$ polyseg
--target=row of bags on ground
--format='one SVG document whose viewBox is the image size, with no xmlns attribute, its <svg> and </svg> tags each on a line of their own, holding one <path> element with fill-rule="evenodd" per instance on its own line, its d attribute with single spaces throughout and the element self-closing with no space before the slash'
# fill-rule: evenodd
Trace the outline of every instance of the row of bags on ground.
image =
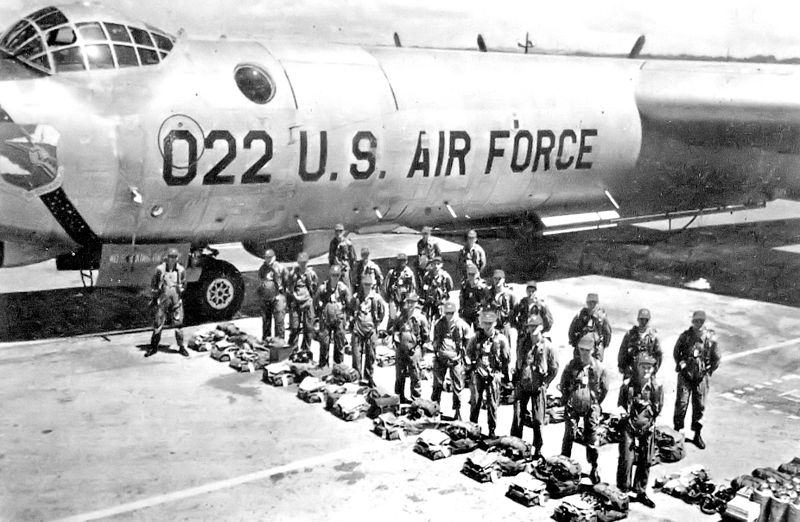
<svg viewBox="0 0 800 522">
<path fill-rule="evenodd" d="M 726 483 L 716 483 L 711 480 L 706 470 L 700 465 L 690 466 L 678 472 L 662 476 L 656 479 L 654 488 L 698 507 L 705 514 L 721 514 L 723 519 L 740 522 L 800 522 L 800 457 L 796 457 L 791 461 L 783 464 L 778 468 L 756 468 L 750 475 L 741 475 Z"/>
</svg>

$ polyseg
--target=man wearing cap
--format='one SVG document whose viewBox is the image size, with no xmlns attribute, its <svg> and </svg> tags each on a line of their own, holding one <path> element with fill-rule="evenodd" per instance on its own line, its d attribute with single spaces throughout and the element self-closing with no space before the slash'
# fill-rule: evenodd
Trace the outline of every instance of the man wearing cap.
<svg viewBox="0 0 800 522">
<path fill-rule="evenodd" d="M 597 467 L 598 451 L 596 432 L 601 419 L 601 405 L 608 391 L 607 374 L 598 360 L 592 355 L 595 348 L 594 333 L 590 332 L 577 343 L 576 354 L 563 371 L 560 383 L 560 389 L 565 407 L 565 427 L 561 454 L 570 458 L 578 422 L 583 421 L 583 439 L 586 449 L 586 457 L 591 466 L 590 478 L 594 484 L 601 482 Z"/>
<path fill-rule="evenodd" d="M 588 332 L 594 332 L 594 337 L 596 345 L 593 351 L 593 356 L 602 362 L 604 357 L 604 351 L 610 344 L 612 332 L 611 326 L 606 314 L 605 310 L 599 307 L 599 298 L 597 293 L 588 293 L 586 301 L 586 306 L 579 311 L 570 324 L 568 337 L 571 346 L 576 347 L 579 340 L 583 338 Z"/>
<path fill-rule="evenodd" d="M 635 356 L 632 364 L 634 369 L 631 379 L 623 381 L 619 394 L 618 404 L 625 412 L 620 423 L 621 439 L 619 445 L 619 453 L 617 473 L 617 487 L 624 492 L 631 491 L 636 495 L 635 500 L 650 508 L 654 508 L 655 504 L 646 494 L 650 465 L 654 450 L 655 428 L 656 419 L 662 410 L 664 400 L 663 387 L 655 381 L 656 358 L 646 351 L 642 351 Z M 631 482 L 633 468 L 635 464 L 637 473 Z"/>
<path fill-rule="evenodd" d="M 477 423 L 484 398 L 486 396 L 489 436 L 494 438 L 495 432 L 501 379 L 508 379 L 510 353 L 508 341 L 502 333 L 496 330 L 497 315 L 491 311 L 482 311 L 480 315 L 480 328 L 476 335 L 470 339 L 467 347 L 466 362 L 470 376 L 470 421 Z"/>
<path fill-rule="evenodd" d="M 692 421 L 691 428 L 695 432 L 693 443 L 700 449 L 704 449 L 706 445 L 701 437 L 702 419 L 709 386 L 709 378 L 719 366 L 720 358 L 716 336 L 714 331 L 705 327 L 706 313 L 700 309 L 692 314 L 692 326 L 680 335 L 674 348 L 674 357 L 678 374 L 676 398 L 674 413 L 674 429 L 679 432 L 684 426 L 684 421 L 690 399 L 692 404 Z"/>
<path fill-rule="evenodd" d="M 534 459 L 540 459 L 543 442 L 541 427 L 545 420 L 546 404 L 546 392 L 549 385 L 556 377 L 559 367 L 557 355 L 548 341 L 543 335 L 543 322 L 539 314 L 531 314 L 527 319 L 524 330 L 519 333 L 520 341 L 517 346 L 516 368 L 513 379 L 515 386 L 514 415 L 510 435 L 522 438 L 523 432 L 523 420 L 527 413 L 528 401 L 531 401 L 531 417 L 533 425 L 533 446 L 535 450 Z"/>
<path fill-rule="evenodd" d="M 345 333 L 346 311 L 350 304 L 351 294 L 349 287 L 341 281 L 341 269 L 337 264 L 330 267 L 327 281 L 318 288 L 314 299 L 317 316 L 319 317 L 319 367 L 327 367 L 329 363 L 329 349 L 331 338 L 334 344 L 334 362 L 338 364 L 343 362 L 345 347 L 347 343 Z"/>
<path fill-rule="evenodd" d="M 487 260 L 484 249 L 476 243 L 477 237 L 475 230 L 469 230 L 466 236 L 466 243 L 459 253 L 458 264 L 462 277 L 466 277 L 466 266 L 467 261 L 471 261 L 478 269 L 480 274 L 486 266 Z"/>
<path fill-rule="evenodd" d="M 371 275 L 373 282 L 373 289 L 378 290 L 383 288 L 383 277 L 382 272 L 379 266 L 369 258 L 370 254 L 369 248 L 365 247 L 361 249 L 361 258 L 356 264 L 354 272 L 356 281 L 354 282 L 358 288 L 362 287 L 361 283 L 362 279 L 365 275 Z"/>
<path fill-rule="evenodd" d="M 427 320 L 417 308 L 418 296 L 413 291 L 405 295 L 401 312 L 391 323 L 389 329 L 392 333 L 396 348 L 396 369 L 395 394 L 399 395 L 401 402 L 408 402 L 405 393 L 406 376 L 410 381 L 410 395 L 412 400 L 421 397 L 420 371 L 420 364 L 422 357 L 423 344 L 429 339 L 429 325 Z"/>
<path fill-rule="evenodd" d="M 663 354 L 659 339 L 656 330 L 650 326 L 651 313 L 649 309 L 643 308 L 637 314 L 637 325 L 632 327 L 624 336 L 618 353 L 618 368 L 624 379 L 628 379 L 632 377 L 635 371 L 634 360 L 636 356 L 642 353 L 646 353 L 653 357 L 655 362 L 654 373 L 657 373 L 663 359 Z"/>
<path fill-rule="evenodd" d="M 423 310 L 431 323 L 435 323 L 441 315 L 441 306 L 445 301 L 449 299 L 449 294 L 453 289 L 453 282 L 451 277 L 443 268 L 443 261 L 441 256 L 435 256 L 432 261 L 433 267 L 426 275 L 423 284 L 423 293 L 424 305 Z"/>
<path fill-rule="evenodd" d="M 288 342 L 293 350 L 297 350 L 298 338 L 302 332 L 303 336 L 301 350 L 310 354 L 311 341 L 314 335 L 314 328 L 315 316 L 312 296 L 316 294 L 318 286 L 318 278 L 314 269 L 308 266 L 309 255 L 305 252 L 299 252 L 297 259 L 297 265 L 289 272 L 287 289 L 289 297 L 290 335 Z"/>
<path fill-rule="evenodd" d="M 502 331 L 510 343 L 510 333 L 512 314 L 516 307 L 516 299 L 511 288 L 505 282 L 505 275 L 504 271 L 500 269 L 496 269 L 493 273 L 491 288 L 486 294 L 485 300 L 483 304 L 483 309 L 494 311 L 498 317 L 497 328 Z"/>
<path fill-rule="evenodd" d="M 466 279 L 462 282 L 460 296 L 459 315 L 476 331 L 479 326 L 479 314 L 483 307 L 483 302 L 489 292 L 489 287 L 480 276 L 479 271 L 476 265 L 468 260 L 466 269 L 467 275 Z"/>
<path fill-rule="evenodd" d="M 179 254 L 176 248 L 171 248 L 164 262 L 157 266 L 151 281 L 152 302 L 156 307 L 154 323 L 150 346 L 144 357 L 153 356 L 158 350 L 163 327 L 168 323 L 175 328 L 175 335 L 179 353 L 185 357 L 189 356 L 184 345 L 184 336 L 181 328 L 183 323 L 184 313 L 182 299 L 186 284 L 185 268 L 178 262 Z"/>
<path fill-rule="evenodd" d="M 468 343 L 473 334 L 472 330 L 468 324 L 456 315 L 456 304 L 448 300 L 443 304 L 444 316 L 435 323 L 433 334 L 433 346 L 435 354 L 433 366 L 433 387 L 431 400 L 439 405 L 448 371 L 451 379 L 453 397 L 452 402 L 455 420 L 461 420 L 461 399 L 460 394 L 464 386 L 464 362 Z"/>
<path fill-rule="evenodd" d="M 415 275 L 407 263 L 407 257 L 405 253 L 399 253 L 397 256 L 397 266 L 389 271 L 387 276 L 386 293 L 387 299 L 389 303 L 389 315 L 390 319 L 394 319 L 403 307 L 406 296 L 410 293 L 415 291 L 416 287 Z"/>
<path fill-rule="evenodd" d="M 418 263 L 417 268 L 419 272 L 419 259 L 424 256 L 426 260 L 430 260 L 437 256 L 441 256 L 441 250 L 438 244 L 430 239 L 432 230 L 430 226 L 424 226 L 421 231 L 422 237 L 417 243 L 417 249 Z"/>
<path fill-rule="evenodd" d="M 281 264 L 277 262 L 274 250 L 266 249 L 264 256 L 264 262 L 259 269 L 258 275 L 260 282 L 258 293 L 261 301 L 262 321 L 262 340 L 266 340 L 272 334 L 272 322 L 275 322 L 274 333 L 275 337 L 283 340 L 285 333 L 285 324 L 286 298 L 284 294 L 287 276 L 287 271 Z"/>
<path fill-rule="evenodd" d="M 350 288 L 352 283 L 350 275 L 356 261 L 356 256 L 355 249 L 351 241 L 345 236 L 343 223 L 337 223 L 335 226 L 335 235 L 330 241 L 328 258 L 330 266 L 339 266 L 341 271 L 341 281 Z"/>
<path fill-rule="evenodd" d="M 528 281 L 526 284 L 526 296 L 522 298 L 515 308 L 513 315 L 512 325 L 520 332 L 524 330 L 529 318 L 534 315 L 540 317 L 542 324 L 542 333 L 546 333 L 550 331 L 553 323 L 553 317 L 549 308 L 541 298 L 537 294 L 537 281 Z"/>
<path fill-rule="evenodd" d="M 378 293 L 374 291 L 374 281 L 371 274 L 366 274 L 361 277 L 361 288 L 359 294 L 353 299 L 351 307 L 354 319 L 351 338 L 352 346 L 352 366 L 359 374 L 361 380 L 366 382 L 369 386 L 374 387 L 373 370 L 377 337 L 377 330 L 386 315 L 386 303 Z"/>
</svg>

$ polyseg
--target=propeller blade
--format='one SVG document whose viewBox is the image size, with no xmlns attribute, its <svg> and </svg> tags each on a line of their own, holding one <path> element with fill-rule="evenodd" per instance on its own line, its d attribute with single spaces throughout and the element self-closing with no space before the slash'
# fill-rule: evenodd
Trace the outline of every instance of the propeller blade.
<svg viewBox="0 0 800 522">
<path fill-rule="evenodd" d="M 402 45 L 400 39 L 400 38 L 397 32 L 394 32 L 393 37 L 394 43 L 396 47 L 402 47 Z"/>
<path fill-rule="evenodd" d="M 639 55 L 643 48 L 645 44 L 645 39 L 646 41 L 645 35 L 640 35 L 637 39 L 634 45 L 629 53 L 628 58 L 635 58 Z"/>
<path fill-rule="evenodd" d="M 480 33 L 477 37 L 477 41 L 478 49 L 482 52 L 487 52 L 487 47 L 483 37 Z"/>
</svg>

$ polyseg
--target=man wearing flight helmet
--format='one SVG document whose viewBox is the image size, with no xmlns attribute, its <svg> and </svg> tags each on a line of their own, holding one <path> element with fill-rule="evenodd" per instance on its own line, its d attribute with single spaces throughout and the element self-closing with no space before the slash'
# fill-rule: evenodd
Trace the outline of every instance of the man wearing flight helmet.
<svg viewBox="0 0 800 522">
<path fill-rule="evenodd" d="M 189 356 L 184 345 L 184 336 L 181 328 L 183 324 L 184 316 L 182 297 L 186 287 L 186 277 L 184 267 L 178 262 L 179 254 L 176 248 L 171 248 L 164 262 L 157 266 L 151 281 L 152 300 L 156 307 L 154 323 L 150 346 L 144 357 L 153 356 L 158 350 L 163 328 L 167 323 L 175 327 L 175 336 L 180 354 L 185 357 Z"/>
</svg>

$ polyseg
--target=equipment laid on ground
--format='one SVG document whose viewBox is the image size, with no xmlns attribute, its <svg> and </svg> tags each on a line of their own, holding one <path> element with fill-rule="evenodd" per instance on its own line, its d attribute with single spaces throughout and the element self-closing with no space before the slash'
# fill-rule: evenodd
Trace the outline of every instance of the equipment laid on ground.
<svg viewBox="0 0 800 522">
<path fill-rule="evenodd" d="M 364 417 L 369 407 L 364 393 L 346 393 L 339 398 L 333 406 L 332 411 L 336 416 L 346 421 L 353 421 L 358 419 Z"/>
<path fill-rule="evenodd" d="M 376 388 L 372 388 L 367 393 L 366 398 L 369 405 L 369 409 L 367 412 L 367 416 L 374 419 L 375 418 L 382 414 L 389 413 L 397 414 L 399 412 L 400 402 L 400 397 L 395 394 L 383 393 Z"/>
<path fill-rule="evenodd" d="M 390 413 L 384 413 L 373 419 L 373 432 L 385 440 L 399 440 L 405 437 L 405 431 L 402 424 L 394 414 Z"/>
<path fill-rule="evenodd" d="M 537 506 L 542 506 L 547 499 L 546 490 L 546 483 L 533 477 L 527 473 L 522 473 L 513 478 L 506 495 L 509 498 L 527 507 Z"/>
<path fill-rule="evenodd" d="M 656 451 L 654 452 L 652 464 L 656 464 L 660 462 L 666 462 L 668 463 L 680 461 L 686 456 L 685 443 L 685 438 L 683 434 L 666 425 L 660 425 L 655 427 L 655 441 Z"/>
<path fill-rule="evenodd" d="M 452 455 L 449 445 L 451 441 L 450 437 L 445 433 L 437 429 L 425 429 L 416 440 L 413 451 L 426 457 L 432 460 L 437 460 L 446 458 Z"/>
<path fill-rule="evenodd" d="M 580 499 L 570 499 L 564 501 L 554 509 L 553 518 L 559 522 L 597 522 L 597 517 L 595 511 L 592 505 L 585 501 Z"/>
<path fill-rule="evenodd" d="M 496 468 L 496 464 L 499 454 L 495 452 L 489 452 L 478 449 L 466 459 L 461 471 L 465 475 L 481 483 L 488 482 L 494 482 L 498 480 L 499 476 Z"/>
<path fill-rule="evenodd" d="M 319 378 L 311 376 L 308 376 L 303 379 L 298 388 L 297 397 L 304 401 L 310 403 L 320 403 L 324 400 L 324 396 L 322 390 L 325 385 L 325 381 Z"/>
<path fill-rule="evenodd" d="M 547 490 L 552 498 L 561 498 L 578 492 L 581 478 L 582 469 L 579 462 L 571 458 L 560 455 L 556 455 L 540 461 L 533 466 L 532 473 L 533 476 L 543 481 L 547 484 Z"/>
<path fill-rule="evenodd" d="M 287 386 L 295 383 L 294 375 L 291 371 L 290 364 L 286 361 L 281 362 L 271 363 L 264 367 L 262 375 L 262 381 L 273 386 Z"/>
</svg>

